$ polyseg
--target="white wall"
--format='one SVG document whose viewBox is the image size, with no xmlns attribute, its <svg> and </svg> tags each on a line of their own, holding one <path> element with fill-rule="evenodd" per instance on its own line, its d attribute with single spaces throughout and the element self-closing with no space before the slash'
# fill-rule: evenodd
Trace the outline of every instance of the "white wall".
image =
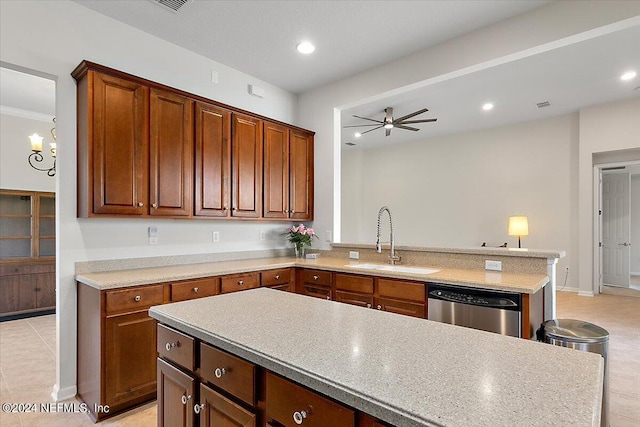
<svg viewBox="0 0 640 427">
<path fill-rule="evenodd" d="M 76 390 L 76 291 L 74 279 L 75 262 L 88 260 L 163 255 L 257 249 L 261 247 L 285 247 L 285 240 L 278 234 L 285 224 L 265 223 L 234 223 L 212 220 L 197 221 L 173 220 L 80 220 L 76 218 L 76 87 L 70 73 L 82 60 L 86 59 L 279 120 L 295 124 L 297 100 L 293 94 L 103 16 L 70 1 L 0 1 L 0 61 L 45 73 L 57 78 L 56 99 L 58 150 L 58 172 L 56 176 L 58 229 L 57 278 L 58 370 L 54 396 L 58 398 L 73 396 Z M 146 230 L 149 225 L 158 225 L 160 245 L 152 248 L 146 245 Z M 247 94 L 247 84 L 256 84 L 266 89 L 267 95 L 263 100 Z M 215 246 L 207 241 L 213 229 L 221 231 L 221 242 Z M 272 239 L 259 245 L 258 230 L 265 230 Z M 219 72 L 219 84 L 210 83 L 211 69 Z"/>
<path fill-rule="evenodd" d="M 351 213 L 342 217 L 342 237 L 345 242 L 375 242 L 377 210 L 384 204 L 393 212 L 396 244 L 439 247 L 479 247 L 483 242 L 492 245 L 508 242 L 508 247 L 517 247 L 517 238 L 507 236 L 508 217 L 512 215 L 527 215 L 531 235 L 522 238 L 522 246 L 530 248 L 564 249 L 568 255 L 559 262 L 558 271 L 565 272 L 565 266 L 573 267 L 576 253 L 570 236 L 577 226 L 571 215 L 576 211 L 577 191 L 571 188 L 571 174 L 577 172 L 578 134 L 578 113 L 548 119 L 419 141 L 398 146 L 358 151 L 347 148 L 342 160 L 342 211 Z M 577 287 L 577 278 L 571 276 L 567 288 Z M 360 170 L 360 174 L 346 174 L 350 170 Z M 382 228 L 388 233 L 386 216 Z M 353 197 L 359 190 L 361 197 Z"/>
<path fill-rule="evenodd" d="M 55 192 L 55 178 L 48 176 L 46 172 L 37 171 L 30 166 L 27 159 L 32 153 L 28 136 L 36 133 L 44 137 L 43 144 L 43 162 L 35 165 L 41 168 L 50 168 L 53 164 L 53 159 L 50 154 L 49 145 L 53 140 L 50 134 L 50 130 L 54 125 L 52 121 L 47 122 L 8 114 L 0 114 L 0 188 L 7 189 Z"/>
<path fill-rule="evenodd" d="M 636 275 L 640 275 L 640 174 L 631 174 L 631 187 L 630 191 L 631 195 L 630 205 L 631 211 L 631 242 L 632 244 L 630 254 L 630 273 Z"/>
<path fill-rule="evenodd" d="M 605 152 L 635 149 L 639 156 L 627 160 L 640 160 L 640 96 L 626 101 L 595 106 L 580 110 L 580 131 L 579 168 L 578 182 L 579 190 L 578 220 L 579 270 L 580 292 L 587 295 L 594 291 L 594 267 L 596 263 L 594 231 L 594 220 L 596 216 L 596 204 L 594 200 L 594 155 Z"/>
</svg>

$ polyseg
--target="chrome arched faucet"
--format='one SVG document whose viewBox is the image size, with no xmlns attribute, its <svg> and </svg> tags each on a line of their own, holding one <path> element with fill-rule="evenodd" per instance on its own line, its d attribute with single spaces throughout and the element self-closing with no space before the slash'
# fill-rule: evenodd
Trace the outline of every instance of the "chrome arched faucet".
<svg viewBox="0 0 640 427">
<path fill-rule="evenodd" d="M 380 241 L 380 226 L 381 216 L 384 211 L 388 212 L 390 227 L 390 252 L 389 261 L 391 265 L 397 264 L 401 262 L 401 258 L 395 254 L 395 248 L 393 228 L 392 217 L 390 210 L 387 206 L 384 206 L 379 209 L 377 220 L 377 236 L 376 249 L 377 253 L 382 253 L 382 247 Z"/>
</svg>

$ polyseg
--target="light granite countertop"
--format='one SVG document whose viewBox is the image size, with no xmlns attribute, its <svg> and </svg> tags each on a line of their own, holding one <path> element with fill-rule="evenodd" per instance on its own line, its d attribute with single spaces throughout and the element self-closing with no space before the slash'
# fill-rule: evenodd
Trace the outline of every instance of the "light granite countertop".
<svg viewBox="0 0 640 427">
<path fill-rule="evenodd" d="M 430 252 L 456 254 L 491 255 L 510 257 L 543 258 L 547 259 L 562 258 L 566 256 L 566 252 L 561 250 L 545 249 L 512 248 L 494 247 L 431 247 L 415 246 L 395 245 L 395 249 L 399 251 Z M 348 248 L 375 249 L 377 245 L 368 243 L 331 243 L 332 248 Z M 387 243 L 382 246 L 387 249 L 390 245 Z"/>
<path fill-rule="evenodd" d="M 101 290 L 105 290 L 157 283 L 169 282 L 203 277 L 273 269 L 291 267 L 301 267 L 350 273 L 365 274 L 385 277 L 426 281 L 480 288 L 532 294 L 540 290 L 548 283 L 549 279 L 546 275 L 536 274 L 522 274 L 480 270 L 431 267 L 439 270 L 431 274 L 407 273 L 392 271 L 359 268 L 358 265 L 371 263 L 336 258 L 322 257 L 315 259 L 298 259 L 291 257 L 279 257 L 275 258 L 262 258 L 193 264 L 80 274 L 75 277 L 77 281 Z"/>
<path fill-rule="evenodd" d="M 262 288 L 241 292 L 152 307 L 149 314 L 159 321 L 380 419 L 397 426 L 564 426 L 568 425 L 599 426 L 604 367 L 603 359 L 597 354 L 384 312 Z"/>
</svg>

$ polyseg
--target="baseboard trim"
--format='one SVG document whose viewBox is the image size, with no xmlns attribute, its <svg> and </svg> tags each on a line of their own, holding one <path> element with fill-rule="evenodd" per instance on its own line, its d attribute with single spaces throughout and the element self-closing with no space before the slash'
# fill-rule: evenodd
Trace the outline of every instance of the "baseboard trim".
<svg viewBox="0 0 640 427">
<path fill-rule="evenodd" d="M 557 292 L 567 292 L 578 293 L 579 291 L 579 289 L 577 288 L 569 287 L 565 287 L 561 289 L 557 289 Z"/>
<path fill-rule="evenodd" d="M 592 291 L 579 291 L 578 294 L 578 296 L 593 297 L 594 297 L 594 292 Z"/>
<path fill-rule="evenodd" d="M 54 384 L 53 389 L 51 393 L 51 397 L 52 397 L 54 402 L 58 402 L 66 400 L 75 397 L 77 393 L 77 388 L 75 385 L 61 389 L 59 388 L 58 384 Z"/>
</svg>

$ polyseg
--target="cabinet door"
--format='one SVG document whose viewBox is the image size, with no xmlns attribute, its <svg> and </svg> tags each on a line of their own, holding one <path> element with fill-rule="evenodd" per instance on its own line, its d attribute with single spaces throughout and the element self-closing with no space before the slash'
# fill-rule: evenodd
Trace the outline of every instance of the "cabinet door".
<svg viewBox="0 0 640 427">
<path fill-rule="evenodd" d="M 260 216 L 262 161 L 262 122 L 254 118 L 238 114 L 232 114 L 232 151 L 231 155 L 232 161 L 232 216 L 256 218 Z"/>
<path fill-rule="evenodd" d="M 32 310 L 36 308 L 35 275 L 31 274 L 22 274 L 20 275 L 14 275 L 0 276 L 0 314 L 6 314 L 19 312 L 28 310 Z"/>
<path fill-rule="evenodd" d="M 195 386 L 195 380 L 190 376 L 177 369 L 161 359 L 157 358 L 157 376 L 158 380 L 157 397 L 157 405 L 158 427 L 192 427 L 194 424 Z"/>
<path fill-rule="evenodd" d="M 289 214 L 289 166 L 288 162 L 289 154 L 288 148 L 289 142 L 289 131 L 286 127 L 267 122 L 264 125 L 264 159 L 263 163 L 264 169 L 263 174 L 264 178 L 263 195 L 263 217 L 268 218 L 288 218 Z"/>
<path fill-rule="evenodd" d="M 48 308 L 53 309 L 56 305 L 56 299 L 55 288 L 56 284 L 55 273 L 44 273 L 36 275 L 35 274 L 37 306 L 39 308 Z"/>
<path fill-rule="evenodd" d="M 93 214 L 112 214 L 141 215 L 146 213 L 148 201 L 148 151 L 149 131 L 147 118 L 149 109 L 149 88 L 138 83 L 102 74 L 90 72 L 93 77 L 93 102 L 89 107 L 89 129 L 93 128 L 93 142 L 91 150 L 93 163 L 88 166 L 88 173 L 93 173 Z"/>
<path fill-rule="evenodd" d="M 353 293 L 341 291 L 335 291 L 335 301 L 341 302 L 362 307 L 371 308 L 373 304 L 373 296 L 371 295 L 357 293 Z"/>
<path fill-rule="evenodd" d="M 416 303 L 412 302 L 395 300 L 386 298 L 378 298 L 376 308 L 381 310 L 404 315 L 421 318 L 425 318 L 425 304 Z"/>
<path fill-rule="evenodd" d="M 104 359 L 105 363 L 105 403 L 113 407 L 144 397 L 151 398 L 155 395 L 156 387 L 156 320 L 148 316 L 146 311 L 136 313 L 107 317 L 106 322 Z"/>
<path fill-rule="evenodd" d="M 150 100 L 150 204 L 149 215 L 170 216 L 188 216 L 192 215 L 193 149 L 193 100 L 168 92 L 152 89 Z"/>
<path fill-rule="evenodd" d="M 302 289 L 301 294 L 309 296 L 328 300 L 332 300 L 332 291 L 330 286 L 317 285 L 312 283 L 304 282 Z"/>
<path fill-rule="evenodd" d="M 231 113 L 227 110 L 208 104 L 196 102 L 195 128 L 195 214 L 201 216 L 224 217 L 229 216 L 230 179 L 230 151 Z"/>
<path fill-rule="evenodd" d="M 314 162 L 313 135 L 311 134 L 296 130 L 290 131 L 289 152 L 289 218 L 297 220 L 313 220 L 313 208 L 314 194 L 313 179 L 314 173 L 313 166 Z"/>
<path fill-rule="evenodd" d="M 201 383 L 200 388 L 200 427 L 217 427 L 221 426 L 230 427 L 236 426 L 241 427 L 256 427 L 256 415 L 211 389 Z"/>
</svg>

